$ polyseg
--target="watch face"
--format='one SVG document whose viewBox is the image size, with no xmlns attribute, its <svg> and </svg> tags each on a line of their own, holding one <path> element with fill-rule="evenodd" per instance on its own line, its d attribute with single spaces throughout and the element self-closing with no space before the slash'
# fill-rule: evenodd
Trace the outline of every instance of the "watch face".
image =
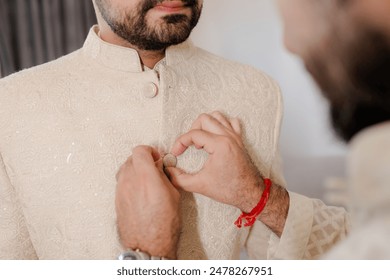
<svg viewBox="0 0 390 280">
<path fill-rule="evenodd" d="M 139 260 L 141 259 L 138 253 L 137 255 L 137 252 L 131 251 L 123 253 L 119 256 L 119 260 Z"/>
</svg>

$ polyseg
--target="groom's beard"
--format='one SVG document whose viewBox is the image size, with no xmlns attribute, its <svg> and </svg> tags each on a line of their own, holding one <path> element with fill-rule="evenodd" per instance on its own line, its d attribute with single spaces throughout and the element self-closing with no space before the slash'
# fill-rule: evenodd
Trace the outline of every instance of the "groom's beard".
<svg viewBox="0 0 390 280">
<path fill-rule="evenodd" d="M 96 0 L 96 3 L 102 16 L 113 31 L 113 32 L 141 50 L 163 50 L 170 46 L 184 42 L 190 35 L 192 30 L 197 24 L 201 14 L 202 8 L 198 0 L 182 0 L 183 4 L 191 10 L 191 15 L 177 14 L 167 15 L 161 18 L 163 20 L 158 23 L 150 23 L 147 19 L 147 13 L 163 0 L 145 0 L 141 1 L 136 9 L 129 11 L 118 11 L 116 16 L 113 13 L 114 7 L 110 6 L 109 0 Z"/>
</svg>

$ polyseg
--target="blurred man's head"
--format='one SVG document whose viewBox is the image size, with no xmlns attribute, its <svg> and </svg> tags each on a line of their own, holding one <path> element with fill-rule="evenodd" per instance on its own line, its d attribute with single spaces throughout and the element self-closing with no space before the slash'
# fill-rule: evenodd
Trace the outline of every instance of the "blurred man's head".
<svg viewBox="0 0 390 280">
<path fill-rule="evenodd" d="M 163 50 L 169 46 L 181 43 L 187 39 L 199 20 L 202 8 L 203 0 L 129 0 L 125 1 L 121 0 L 94 0 L 95 7 L 98 9 L 98 16 L 100 23 L 104 20 L 114 33 L 136 47 L 140 50 Z"/>
<path fill-rule="evenodd" d="M 390 1 L 375 0 L 279 0 L 282 14 L 285 24 L 285 41 L 288 48 L 302 58 L 307 68 L 321 88 L 325 97 L 329 100 L 333 126 L 339 135 L 347 141 L 362 129 L 380 122 L 390 120 L 390 16 Z"/>
</svg>

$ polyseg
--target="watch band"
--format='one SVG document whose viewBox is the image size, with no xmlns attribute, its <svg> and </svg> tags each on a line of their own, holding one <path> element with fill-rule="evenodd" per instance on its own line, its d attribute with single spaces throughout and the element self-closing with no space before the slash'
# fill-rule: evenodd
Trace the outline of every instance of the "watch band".
<svg viewBox="0 0 390 280">
<path fill-rule="evenodd" d="M 161 257 L 151 256 L 145 252 L 141 251 L 138 249 L 134 250 L 130 249 L 120 255 L 119 255 L 118 259 L 121 260 L 168 260 L 167 258 Z"/>
</svg>

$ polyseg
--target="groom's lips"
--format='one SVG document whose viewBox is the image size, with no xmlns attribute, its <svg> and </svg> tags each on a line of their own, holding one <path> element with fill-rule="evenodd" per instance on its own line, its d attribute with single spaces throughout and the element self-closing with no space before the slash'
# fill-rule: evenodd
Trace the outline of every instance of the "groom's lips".
<svg viewBox="0 0 390 280">
<path fill-rule="evenodd" d="M 168 13 L 175 13 L 180 12 L 186 9 L 188 7 L 181 1 L 164 1 L 164 2 L 157 4 L 154 8 L 154 9 Z"/>
</svg>

